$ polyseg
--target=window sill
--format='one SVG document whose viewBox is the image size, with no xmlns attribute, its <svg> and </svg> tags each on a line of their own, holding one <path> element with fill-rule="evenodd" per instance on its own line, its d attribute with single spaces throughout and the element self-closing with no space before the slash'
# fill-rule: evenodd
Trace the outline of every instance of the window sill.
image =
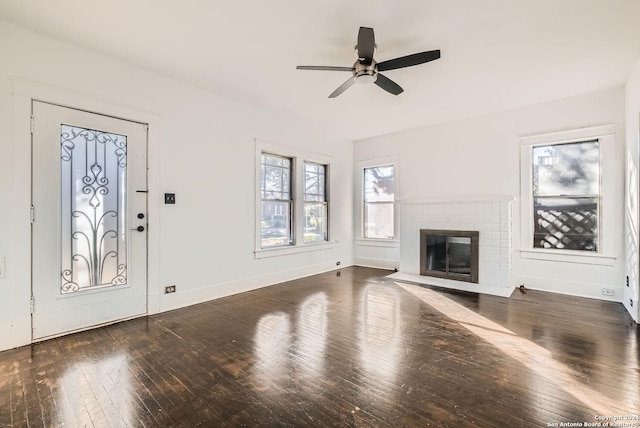
<svg viewBox="0 0 640 428">
<path fill-rule="evenodd" d="M 335 242 L 331 241 L 331 242 L 316 243 L 303 245 L 281 247 L 262 249 L 254 250 L 254 258 L 258 259 L 283 256 L 293 254 L 324 250 L 332 249 Z"/>
<path fill-rule="evenodd" d="M 520 254 L 521 258 L 527 259 L 551 261 L 559 262 L 585 264 L 592 265 L 613 266 L 617 257 L 613 254 L 587 253 L 565 250 L 524 249 L 520 249 Z"/>
<path fill-rule="evenodd" d="M 360 238 L 355 240 L 356 246 L 361 246 L 382 247 L 395 248 L 399 248 L 399 240 L 391 239 L 384 239 L 364 238 Z"/>
</svg>

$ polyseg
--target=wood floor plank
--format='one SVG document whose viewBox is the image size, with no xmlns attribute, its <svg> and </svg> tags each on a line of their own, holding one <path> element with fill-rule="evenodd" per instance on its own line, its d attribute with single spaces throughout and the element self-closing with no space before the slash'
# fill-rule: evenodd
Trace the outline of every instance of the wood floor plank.
<svg viewBox="0 0 640 428">
<path fill-rule="evenodd" d="M 79 333 L 0 353 L 0 426 L 30 427 L 49 426 L 132 426 L 397 427 L 546 426 L 550 423 L 595 422 L 595 414 L 614 416 L 640 414 L 640 331 L 620 304 L 528 290 L 526 295 L 517 291 L 510 299 L 401 283 L 387 278 L 388 271 L 353 267 L 296 280 L 181 309 Z"/>
</svg>

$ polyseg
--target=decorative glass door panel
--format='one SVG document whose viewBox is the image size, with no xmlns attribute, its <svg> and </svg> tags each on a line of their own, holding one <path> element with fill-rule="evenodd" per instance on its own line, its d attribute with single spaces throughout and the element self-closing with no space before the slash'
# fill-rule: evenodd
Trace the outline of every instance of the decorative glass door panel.
<svg viewBox="0 0 640 428">
<path fill-rule="evenodd" d="M 127 136 L 65 125 L 61 125 L 61 295 L 98 287 L 123 285 L 127 283 L 126 271 L 127 261 L 126 181 L 127 177 Z"/>
<path fill-rule="evenodd" d="M 33 101 L 32 200 L 35 215 L 32 227 L 32 282 L 33 308 L 32 321 L 34 341 L 146 314 L 147 310 L 147 212 L 146 153 L 147 127 L 143 124 L 45 103 Z"/>
</svg>

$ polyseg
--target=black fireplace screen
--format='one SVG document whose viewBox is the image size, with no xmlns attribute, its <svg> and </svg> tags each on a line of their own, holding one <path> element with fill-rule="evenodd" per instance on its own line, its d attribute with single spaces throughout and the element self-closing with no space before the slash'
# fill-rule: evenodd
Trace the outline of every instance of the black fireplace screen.
<svg viewBox="0 0 640 428">
<path fill-rule="evenodd" d="M 475 231 L 461 231 L 421 229 L 420 234 L 420 275 L 431 276 L 477 283 L 478 279 L 478 239 L 479 233 Z"/>
</svg>

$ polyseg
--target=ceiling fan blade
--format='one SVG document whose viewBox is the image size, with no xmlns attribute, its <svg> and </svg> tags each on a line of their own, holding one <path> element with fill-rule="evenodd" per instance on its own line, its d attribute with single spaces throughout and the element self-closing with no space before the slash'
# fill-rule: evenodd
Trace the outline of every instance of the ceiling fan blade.
<svg viewBox="0 0 640 428">
<path fill-rule="evenodd" d="M 378 71 L 385 71 L 407 67 L 417 65 L 435 60 L 440 58 L 440 50 L 432 50 L 401 57 L 385 61 L 378 63 Z"/>
<path fill-rule="evenodd" d="M 351 67 L 327 66 L 297 66 L 296 69 L 301 70 L 306 70 L 327 71 L 346 71 L 353 72 L 355 68 Z"/>
<path fill-rule="evenodd" d="M 390 79 L 379 73 L 378 72 L 375 84 L 386 91 L 394 95 L 398 95 L 403 92 L 403 88 L 396 83 Z"/>
<path fill-rule="evenodd" d="M 364 27 L 360 27 L 358 35 L 357 47 L 358 55 L 359 59 L 367 64 L 371 64 L 373 57 L 375 49 L 375 40 L 374 31 L 372 28 Z"/>
<path fill-rule="evenodd" d="M 355 77 L 351 77 L 350 79 L 345 82 L 339 87 L 335 90 L 329 95 L 329 98 L 334 98 L 340 95 L 355 83 Z"/>
</svg>

